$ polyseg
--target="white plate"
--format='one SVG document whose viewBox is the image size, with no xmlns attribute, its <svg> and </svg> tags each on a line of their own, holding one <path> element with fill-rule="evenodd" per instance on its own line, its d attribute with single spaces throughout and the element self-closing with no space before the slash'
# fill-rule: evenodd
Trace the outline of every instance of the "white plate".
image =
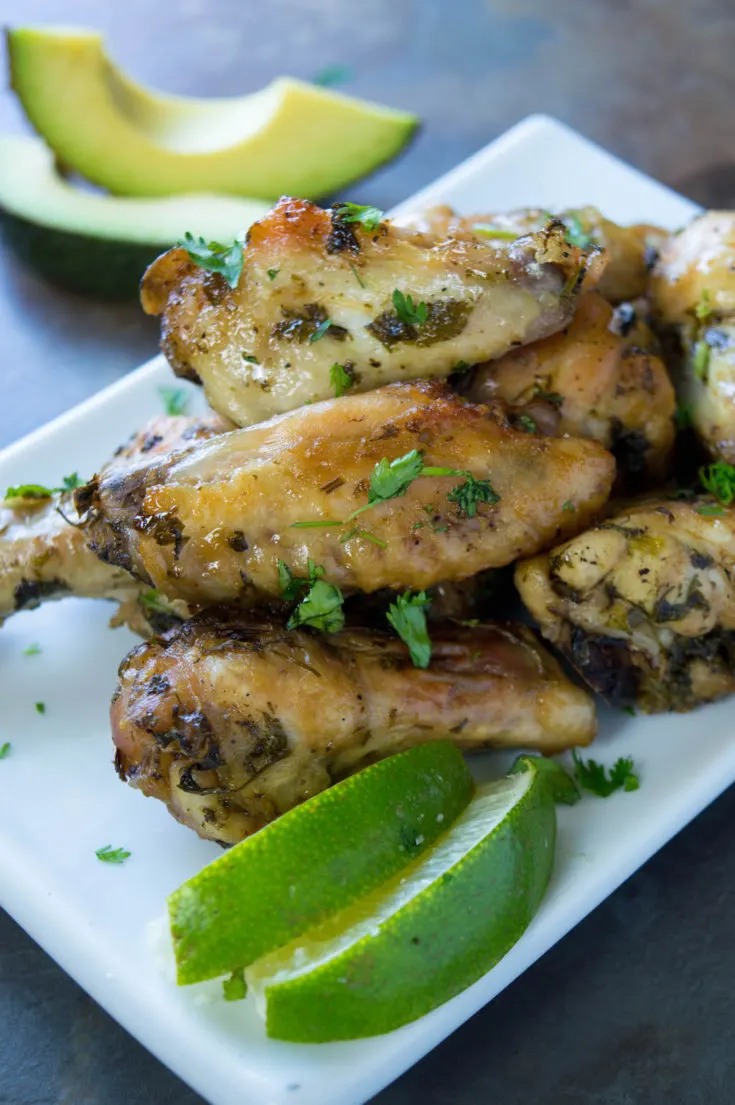
<svg viewBox="0 0 735 1105">
<path fill-rule="evenodd" d="M 220 852 L 175 823 L 161 805 L 120 784 L 112 768 L 107 714 L 117 663 L 136 641 L 127 631 L 106 629 L 107 605 L 69 600 L 12 618 L 0 633 L 0 742 L 12 740 L 12 754 L 0 763 L 0 902 L 53 958 L 154 1054 L 215 1105 L 355 1105 L 371 1097 L 464 1022 L 556 942 L 735 779 L 732 703 L 727 700 L 689 715 L 634 720 L 623 714 L 608 714 L 594 754 L 609 763 L 620 754 L 634 754 L 643 781 L 640 791 L 603 801 L 591 797 L 573 809 L 561 808 L 557 864 L 549 891 L 529 931 L 497 967 L 461 995 L 420 1021 L 389 1035 L 362 1042 L 298 1047 L 268 1040 L 249 1003 L 210 1002 L 208 987 L 177 990 L 160 976 L 150 949 L 146 926 L 163 912 L 165 895 Z M 620 222 L 647 221 L 677 228 L 696 212 L 694 206 L 550 119 L 533 116 L 399 209 L 447 201 L 466 213 L 534 204 L 551 208 L 592 203 Z M 118 442 L 161 406 L 156 387 L 172 381 L 160 357 L 0 455 L 0 485 L 32 481 L 54 484 L 66 472 L 90 474 Z M 133 856 L 122 868 L 98 863 L 93 851 L 104 844 L 129 848 Z M 498 771 L 502 760 L 489 754 L 480 763 L 481 772 Z M 41 655 L 25 657 L 22 649 L 35 640 L 43 646 Z M 47 704 L 43 717 L 33 707 L 39 699 Z"/>
</svg>

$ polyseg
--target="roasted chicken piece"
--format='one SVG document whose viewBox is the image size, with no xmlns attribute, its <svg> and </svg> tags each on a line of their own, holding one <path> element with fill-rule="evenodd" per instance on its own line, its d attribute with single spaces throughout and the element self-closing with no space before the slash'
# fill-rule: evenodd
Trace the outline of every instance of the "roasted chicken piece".
<svg viewBox="0 0 735 1105">
<path fill-rule="evenodd" d="M 625 304 L 615 310 L 597 292 L 590 292 L 581 297 L 574 319 L 563 331 L 476 368 L 466 394 L 475 402 L 505 401 L 521 424 L 536 425 L 544 433 L 591 438 L 599 441 L 616 456 L 620 488 L 637 490 L 665 477 L 674 442 L 675 393 L 662 360 L 651 351 L 653 336 L 632 305 Z"/>
<path fill-rule="evenodd" d="M 572 684 L 527 627 L 501 624 L 434 631 L 431 666 L 425 671 L 414 667 L 402 642 L 378 631 L 348 630 L 327 637 L 248 621 L 227 609 L 194 618 L 168 635 L 138 647 L 123 661 L 111 711 L 117 773 L 145 794 L 164 800 L 172 814 L 203 837 L 232 844 L 359 768 L 418 743 L 450 737 L 464 750 L 501 746 L 536 748 L 548 753 L 591 742 L 596 730 L 595 705 L 587 692 Z"/>
<path fill-rule="evenodd" d="M 120 612 L 113 620 L 113 624 L 127 623 L 134 631 L 145 635 L 169 626 L 173 618 L 189 616 L 185 603 L 170 606 L 159 601 L 138 602 L 142 587 L 124 568 L 102 562 L 87 546 L 85 533 L 79 522 L 71 493 L 56 493 L 46 498 L 11 498 L 0 504 L 0 623 L 14 612 L 35 607 L 45 600 L 69 596 L 112 599 L 120 603 Z M 168 449 L 205 439 L 227 428 L 222 420 L 215 416 L 207 418 L 160 417 L 153 420 L 116 451 L 115 455 L 102 471 L 109 479 L 126 463 L 136 458 L 160 455 Z"/>
<path fill-rule="evenodd" d="M 691 406 L 693 427 L 710 454 L 731 464 L 735 463 L 735 212 L 711 211 L 696 219 L 680 233 L 671 236 L 662 251 L 651 278 L 651 298 L 657 321 L 678 339 L 682 352 L 681 377 L 678 381 L 683 400 Z"/>
<path fill-rule="evenodd" d="M 516 587 L 544 635 L 558 647 L 589 685 L 616 706 L 636 705 L 647 714 L 667 710 L 686 711 L 735 690 L 735 508 L 724 509 L 707 497 L 687 501 L 653 499 L 635 504 L 549 552 L 520 563 L 516 569 Z"/>
<path fill-rule="evenodd" d="M 328 582 L 346 589 L 419 588 L 467 577 L 531 553 L 582 529 L 606 502 L 614 476 L 614 460 L 596 441 L 544 438 L 510 428 L 500 410 L 468 404 L 439 381 L 392 386 L 307 407 L 254 427 L 233 431 L 203 443 L 99 476 L 75 494 L 91 546 L 107 563 L 128 569 L 144 582 L 196 606 L 235 601 L 246 606 L 264 595 L 279 595 L 279 561 L 298 577 L 309 576 L 309 561 L 324 568 Z M 394 490 L 384 501 L 373 501 L 377 464 Z M 392 483 L 411 456 L 418 466 L 405 484 Z M 419 475 L 422 465 L 448 469 L 451 475 Z"/>
<path fill-rule="evenodd" d="M 249 230 L 238 287 L 232 289 L 222 275 L 199 268 L 183 248 L 172 249 L 152 264 L 142 282 L 142 304 L 148 313 L 162 315 L 162 348 L 177 374 L 203 383 L 211 407 L 243 427 L 345 390 L 364 391 L 395 381 L 449 376 L 459 362 L 476 363 L 558 330 L 571 318 L 582 280 L 602 270 L 599 251 L 587 251 L 567 245 L 560 223 L 505 244 L 502 251 L 474 238 L 431 238 L 401 230 L 384 220 L 372 230 L 346 220 L 349 210 L 343 204 L 326 211 L 306 201 L 285 198 Z"/>
<path fill-rule="evenodd" d="M 459 216 L 449 206 L 441 205 L 399 219 L 399 224 L 416 231 L 443 237 L 466 234 L 502 248 L 509 234 L 527 234 L 536 232 L 556 218 L 566 226 L 569 241 L 577 246 L 593 245 L 605 250 L 607 265 L 596 284 L 598 292 L 613 304 L 634 299 L 645 294 L 649 268 L 655 259 L 659 246 L 666 240 L 667 232 L 657 227 L 644 224 L 621 226 L 604 217 L 596 208 L 590 206 L 566 210 L 555 216 L 546 210 L 538 208 L 524 208 L 502 213 Z M 585 283 L 585 290 L 589 290 L 593 283 L 588 279 Z"/>
</svg>

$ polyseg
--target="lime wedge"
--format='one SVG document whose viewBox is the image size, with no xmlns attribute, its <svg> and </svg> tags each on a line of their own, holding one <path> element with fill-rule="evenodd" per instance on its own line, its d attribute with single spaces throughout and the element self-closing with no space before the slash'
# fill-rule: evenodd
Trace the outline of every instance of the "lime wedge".
<svg viewBox="0 0 735 1105">
<path fill-rule="evenodd" d="M 194 983 L 233 971 L 282 946 L 383 883 L 430 846 L 468 805 L 473 791 L 472 777 L 461 755 L 451 743 L 443 741 L 420 746 L 377 763 L 308 800 L 230 850 L 177 889 L 167 900 L 179 984 Z"/>
<path fill-rule="evenodd" d="M 420 1017 L 469 986 L 501 959 L 525 931 L 543 896 L 552 870 L 555 838 L 555 809 L 550 789 L 531 760 L 525 770 L 480 788 L 463 814 L 433 847 L 382 887 L 281 950 L 264 957 L 246 970 L 246 981 L 266 1022 L 268 1035 L 283 1040 L 314 1043 L 350 1039 L 385 1033 Z"/>
</svg>

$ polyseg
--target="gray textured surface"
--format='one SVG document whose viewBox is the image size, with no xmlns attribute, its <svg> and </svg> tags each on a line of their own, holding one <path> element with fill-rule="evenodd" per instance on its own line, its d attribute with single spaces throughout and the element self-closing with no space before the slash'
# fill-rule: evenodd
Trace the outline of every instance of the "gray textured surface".
<svg viewBox="0 0 735 1105">
<path fill-rule="evenodd" d="M 418 111 L 425 129 L 405 158 L 349 193 L 387 207 L 422 186 L 532 110 L 551 112 L 662 180 L 708 204 L 735 203 L 735 153 L 732 136 L 734 18 L 731 0 L 530 0 L 378 0 L 355 5 L 333 0 L 269 0 L 222 0 L 124 0 L 0 0 L 0 22 L 73 21 L 106 28 L 114 55 L 142 80 L 183 93 L 232 94 L 257 88 L 278 71 L 309 77 L 329 63 L 350 64 L 356 76 L 344 89 Z M 476 1103 L 574 1105 L 728 1105 L 734 1098 L 735 1060 L 730 1042 L 735 1018 L 731 981 L 735 974 L 733 794 L 726 795 L 518 982 L 379 1098 L 381 1105 Z M 0 1105 L 193 1105 L 201 1100 L 156 1062 L 71 982 L 6 916 L 0 915 Z M 155 351 L 155 327 L 134 308 L 111 308 L 54 291 L 0 256 L 0 332 L 2 336 L 0 445 L 16 438 L 118 377 Z M 0 128 L 22 129 L 21 115 L 9 94 L 0 94 Z"/>
</svg>

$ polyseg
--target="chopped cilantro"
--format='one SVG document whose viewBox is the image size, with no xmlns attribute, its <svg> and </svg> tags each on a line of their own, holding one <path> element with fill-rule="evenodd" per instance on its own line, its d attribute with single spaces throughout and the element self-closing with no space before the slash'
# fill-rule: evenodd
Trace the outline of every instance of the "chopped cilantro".
<svg viewBox="0 0 735 1105">
<path fill-rule="evenodd" d="M 324 87 L 328 87 L 343 83 L 352 79 L 353 71 L 350 66 L 334 64 L 334 65 L 327 66 L 318 72 L 312 79 L 312 83 L 318 86 Z"/>
<path fill-rule="evenodd" d="M 569 244 L 582 249 L 587 249 L 593 242 L 592 236 L 584 231 L 582 223 L 578 216 L 573 212 L 569 212 L 561 218 L 566 228 L 566 240 Z"/>
<path fill-rule="evenodd" d="M 575 750 L 572 752 L 577 783 L 582 787 L 602 798 L 608 797 L 617 790 L 633 791 L 639 788 L 639 778 L 635 772 L 632 758 L 619 758 L 609 772 L 606 767 L 591 759 L 584 762 Z"/>
<path fill-rule="evenodd" d="M 309 336 L 308 340 L 310 345 L 322 339 L 333 324 L 332 320 L 328 318 L 321 322 Z"/>
<path fill-rule="evenodd" d="M 75 490 L 81 486 L 82 486 L 83 482 L 79 477 L 77 472 L 73 472 L 71 475 L 62 477 L 62 488 L 57 490 L 70 491 Z"/>
<path fill-rule="evenodd" d="M 42 715 L 46 713 L 46 707 L 44 702 L 38 702 L 35 703 L 36 712 Z"/>
<path fill-rule="evenodd" d="M 78 473 L 74 472 L 70 475 L 62 477 L 62 486 L 49 488 L 38 484 L 26 484 L 7 488 L 5 495 L 5 500 L 11 500 L 16 498 L 31 499 L 47 499 L 58 493 L 62 494 L 76 489 L 81 486 L 83 482 L 79 477 Z"/>
<path fill-rule="evenodd" d="M 684 431 L 692 427 L 693 423 L 693 413 L 694 409 L 692 404 L 679 404 L 676 409 L 674 417 L 675 427 L 678 432 Z"/>
<path fill-rule="evenodd" d="M 0 761 L 8 756 L 10 752 L 12 747 L 10 742 L 4 742 L 0 747 Z"/>
<path fill-rule="evenodd" d="M 280 594 L 285 601 L 291 602 L 301 598 L 309 585 L 309 581 L 299 578 L 295 578 L 287 565 L 280 558 L 277 563 L 278 565 L 278 578 Z"/>
<path fill-rule="evenodd" d="M 242 359 L 249 363 L 254 364 L 259 363 L 257 357 L 250 354 L 246 354 L 242 353 Z"/>
<path fill-rule="evenodd" d="M 486 239 L 507 240 L 509 241 L 518 239 L 519 235 L 516 231 L 501 228 L 487 224 L 476 224 L 471 228 L 475 234 Z"/>
<path fill-rule="evenodd" d="M 476 479 L 468 472 L 465 481 L 455 486 L 446 496 L 449 501 L 456 502 L 460 515 L 469 518 L 475 517 L 477 510 L 477 504 L 481 502 L 493 505 L 499 502 L 501 497 L 496 493 L 489 480 Z"/>
<path fill-rule="evenodd" d="M 698 477 L 703 488 L 714 495 L 723 506 L 730 506 L 735 498 L 735 467 L 722 461 L 699 468 Z"/>
<path fill-rule="evenodd" d="M 354 377 L 349 368 L 338 363 L 334 363 L 330 369 L 330 382 L 335 393 L 335 397 L 340 397 L 354 385 Z"/>
<path fill-rule="evenodd" d="M 710 347 L 706 341 L 702 340 L 696 342 L 693 350 L 692 367 L 695 378 L 707 383 L 710 357 Z"/>
<path fill-rule="evenodd" d="M 23 651 L 23 655 L 28 656 L 32 656 L 40 654 L 42 650 L 39 644 L 34 642 L 26 647 Z"/>
<path fill-rule="evenodd" d="M 696 512 L 701 516 L 721 516 L 725 513 L 722 507 L 716 504 L 703 504 L 696 508 Z"/>
<path fill-rule="evenodd" d="M 184 389 L 179 389 L 167 387 L 159 387 L 158 390 L 163 402 L 165 413 L 170 416 L 179 416 L 185 414 L 189 403 L 189 397 Z"/>
<path fill-rule="evenodd" d="M 695 315 L 698 320 L 703 321 L 709 318 L 713 313 L 713 309 L 710 302 L 709 290 L 703 289 L 699 303 L 695 306 Z"/>
<path fill-rule="evenodd" d="M 360 287 L 364 289 L 366 286 L 360 275 L 360 274 L 356 266 L 353 262 L 350 262 L 350 267 Z"/>
<path fill-rule="evenodd" d="M 428 314 L 428 310 L 424 302 L 414 304 L 411 296 L 403 294 L 399 289 L 395 289 L 392 295 L 392 302 L 399 320 L 405 324 L 417 327 L 423 325 L 427 320 Z"/>
<path fill-rule="evenodd" d="M 357 223 L 361 225 L 369 232 L 373 232 L 378 229 L 384 217 L 384 212 L 376 207 L 369 205 L 361 205 L 349 202 L 334 204 L 334 209 L 337 214 L 339 221 L 349 223 Z"/>
<path fill-rule="evenodd" d="M 576 512 L 576 507 L 573 501 L 567 500 L 562 506 L 562 511 L 567 512 Z"/>
<path fill-rule="evenodd" d="M 324 578 L 324 568 L 309 559 L 309 589 L 293 612 L 287 623 L 287 628 L 292 629 L 302 626 L 308 626 L 327 632 L 336 632 L 342 629 L 345 623 L 343 607 L 343 595 L 339 588 L 327 582 Z"/>
<path fill-rule="evenodd" d="M 425 669 L 429 666 L 431 655 L 431 643 L 428 633 L 426 619 L 426 609 L 431 601 L 423 591 L 415 594 L 408 592 L 398 596 L 395 603 L 390 604 L 386 617 L 395 631 L 408 647 L 412 662 L 417 667 Z"/>
<path fill-rule="evenodd" d="M 231 288 L 236 288 L 240 278 L 244 261 L 243 244 L 239 238 L 229 245 L 213 241 L 207 243 L 203 237 L 194 238 L 188 231 L 178 244 L 181 248 L 185 249 L 191 261 L 203 269 L 222 275 Z"/>
<path fill-rule="evenodd" d="M 517 417 L 517 421 L 521 426 L 525 432 L 531 433 L 535 433 L 537 429 L 537 425 L 534 419 L 530 416 L 526 414 L 522 414 Z"/>
<path fill-rule="evenodd" d="M 223 996 L 224 1000 L 229 1002 L 242 1000 L 246 997 L 247 991 L 247 987 L 244 975 L 244 969 L 240 968 L 232 972 L 230 978 L 222 980 L 222 984 Z"/>
<path fill-rule="evenodd" d="M 558 393 L 548 392 L 544 390 L 538 383 L 534 388 L 533 395 L 535 397 L 558 406 L 562 405 L 564 400 L 562 395 Z"/>
<path fill-rule="evenodd" d="M 271 268 L 267 270 L 267 274 L 270 281 L 273 281 L 280 272 L 280 268 Z"/>
<path fill-rule="evenodd" d="M 381 459 L 375 466 L 371 476 L 368 494 L 368 506 L 405 495 L 407 489 L 416 478 L 421 475 L 424 467 L 422 453 L 415 449 L 402 456 L 389 462 L 386 458 Z"/>
<path fill-rule="evenodd" d="M 175 608 L 172 602 L 165 597 L 161 592 L 154 589 L 148 589 L 141 592 L 138 597 L 138 602 L 147 610 L 156 613 L 174 616 L 178 616 Z"/>
<path fill-rule="evenodd" d="M 130 857 L 131 853 L 122 848 L 112 849 L 112 845 L 106 845 L 96 850 L 95 855 L 101 862 L 116 864 L 122 864 L 126 859 Z"/>
</svg>

